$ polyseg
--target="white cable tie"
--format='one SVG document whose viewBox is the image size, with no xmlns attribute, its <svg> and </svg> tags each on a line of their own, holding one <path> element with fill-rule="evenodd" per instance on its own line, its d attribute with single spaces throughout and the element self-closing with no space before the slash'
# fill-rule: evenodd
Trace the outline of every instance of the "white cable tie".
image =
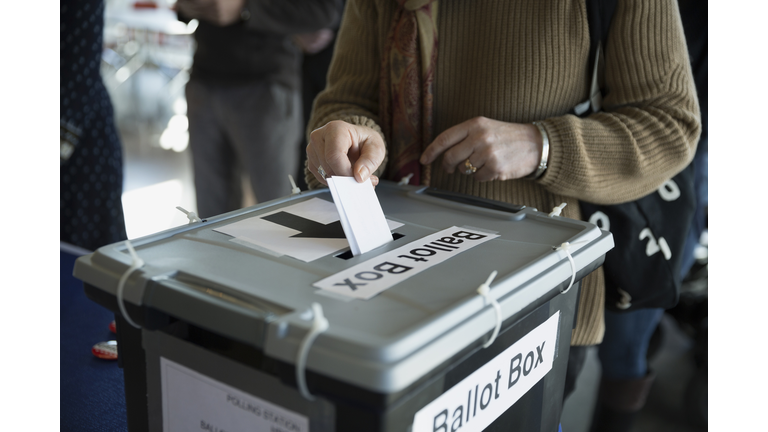
<svg viewBox="0 0 768 432">
<path fill-rule="evenodd" d="M 408 185 L 410 181 L 414 174 L 413 173 L 409 173 L 409 174 L 401 178 L 401 180 L 397 184 L 401 186 Z"/>
<path fill-rule="evenodd" d="M 496 318 L 496 324 L 494 330 L 489 339 L 483 344 L 483 348 L 488 348 L 495 340 L 500 330 L 502 322 L 502 313 L 501 308 L 498 302 L 490 297 L 490 284 L 497 274 L 495 269 L 489 276 L 485 283 L 480 285 L 477 290 L 478 294 L 482 296 L 489 303 L 494 307 Z"/>
<path fill-rule="evenodd" d="M 306 384 L 305 371 L 307 357 L 310 347 L 318 335 L 328 329 L 329 325 L 328 320 L 324 317 L 321 304 L 316 303 L 312 303 L 313 318 L 313 322 L 309 331 L 301 343 L 297 357 L 296 364 L 296 377 L 298 386 L 301 394 L 308 400 L 312 401 L 316 398 L 309 392 Z"/>
<path fill-rule="evenodd" d="M 120 279 L 118 284 L 116 296 L 118 305 L 122 315 L 130 325 L 136 328 L 140 328 L 140 326 L 133 321 L 128 314 L 124 304 L 124 298 L 123 300 L 125 284 L 131 273 L 144 265 L 143 261 L 136 253 L 129 240 L 126 240 L 125 243 L 129 251 L 132 258 L 132 263 Z"/>
<path fill-rule="evenodd" d="M 291 186 L 291 194 L 293 195 L 301 193 L 301 189 L 297 187 L 297 186 L 291 174 L 288 175 Z"/>
<path fill-rule="evenodd" d="M 560 216 L 563 209 L 567 204 L 568 203 L 562 203 L 558 206 L 554 207 L 551 213 L 549 213 L 549 217 Z"/>
<path fill-rule="evenodd" d="M 573 285 L 575 281 L 576 271 L 575 263 L 570 252 L 570 247 L 572 244 L 568 242 L 564 242 L 558 247 L 552 248 L 558 251 L 562 250 L 565 252 L 570 263 L 571 269 L 572 271 L 571 280 L 568 287 L 565 290 L 561 291 L 561 294 L 566 294 L 570 290 Z M 572 243 L 574 244 L 585 243 L 585 240 L 580 242 Z"/>
<path fill-rule="evenodd" d="M 180 206 L 175 207 L 185 214 L 189 220 L 190 225 L 191 224 L 195 222 L 202 222 L 202 220 L 198 217 L 194 211 L 188 211 Z"/>
</svg>

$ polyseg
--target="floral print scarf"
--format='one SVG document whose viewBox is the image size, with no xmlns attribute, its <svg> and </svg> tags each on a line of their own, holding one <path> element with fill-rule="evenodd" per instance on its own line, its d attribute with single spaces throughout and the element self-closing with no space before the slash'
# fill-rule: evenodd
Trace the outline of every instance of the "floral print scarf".
<svg viewBox="0 0 768 432">
<path fill-rule="evenodd" d="M 420 165 L 419 159 L 424 149 L 431 143 L 433 136 L 433 89 L 438 45 L 436 19 L 437 15 L 437 0 L 396 0 L 398 5 L 385 45 L 382 57 L 380 95 L 380 113 L 382 129 L 389 142 L 389 153 L 390 163 L 387 174 L 388 179 L 397 181 L 410 174 L 414 174 L 409 183 L 413 184 L 430 185 L 430 167 Z"/>
</svg>

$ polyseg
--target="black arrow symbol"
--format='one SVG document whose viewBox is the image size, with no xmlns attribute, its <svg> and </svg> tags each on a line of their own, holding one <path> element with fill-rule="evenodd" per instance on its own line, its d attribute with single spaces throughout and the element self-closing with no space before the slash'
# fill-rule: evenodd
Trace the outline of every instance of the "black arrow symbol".
<svg viewBox="0 0 768 432">
<path fill-rule="evenodd" d="M 299 231 L 301 233 L 291 236 L 293 238 L 346 238 L 340 221 L 336 221 L 326 225 L 322 224 L 318 222 L 289 213 L 282 211 L 274 214 L 262 217 L 263 219 L 279 225 Z"/>
</svg>

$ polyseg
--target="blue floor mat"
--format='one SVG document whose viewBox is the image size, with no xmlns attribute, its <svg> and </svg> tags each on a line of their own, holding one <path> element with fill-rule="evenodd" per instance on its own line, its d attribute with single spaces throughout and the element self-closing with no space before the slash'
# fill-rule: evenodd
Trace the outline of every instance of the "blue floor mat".
<svg viewBox="0 0 768 432">
<path fill-rule="evenodd" d="M 123 378 L 123 374 L 116 361 L 103 360 L 95 357 L 91 352 L 92 346 L 100 341 L 115 340 L 115 335 L 107 328 L 114 317 L 113 313 L 91 301 L 85 296 L 82 282 L 73 277 L 72 273 L 76 256 L 62 250 L 60 262 L 60 430 L 84 432 L 93 431 L 116 432 L 127 431 L 127 422 Z"/>
</svg>

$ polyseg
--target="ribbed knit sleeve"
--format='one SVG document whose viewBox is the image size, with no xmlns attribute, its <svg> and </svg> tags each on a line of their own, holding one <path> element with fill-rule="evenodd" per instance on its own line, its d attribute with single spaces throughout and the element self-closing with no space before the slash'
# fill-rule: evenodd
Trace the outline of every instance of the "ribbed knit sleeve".
<svg viewBox="0 0 768 432">
<path fill-rule="evenodd" d="M 334 55 L 328 74 L 327 87 L 315 100 L 306 133 L 308 142 L 311 131 L 334 120 L 341 120 L 354 124 L 370 127 L 382 135 L 385 145 L 387 141 L 378 123 L 380 67 L 380 44 L 385 37 L 392 14 L 386 12 L 382 14 L 376 2 L 368 0 L 349 0 L 346 4 L 334 51 Z M 312 189 L 322 186 L 306 168 L 305 177 L 308 186 Z M 386 166 L 387 158 L 373 174 L 380 176 Z"/>
<path fill-rule="evenodd" d="M 685 167 L 693 158 L 700 131 L 700 114 L 679 12 L 675 0 L 626 0 L 618 2 L 605 51 L 605 80 L 607 91 L 603 111 L 582 119 L 568 115 L 549 118 L 544 123 L 551 142 L 549 169 L 539 183 L 552 192 L 593 202 L 609 204 L 630 201 L 648 194 Z"/>
<path fill-rule="evenodd" d="M 332 120 L 349 119 L 356 115 L 361 125 L 367 122 L 361 118 L 370 119 L 374 124 L 378 123 L 379 84 L 380 74 L 380 41 L 384 37 L 380 34 L 387 30 L 379 28 L 382 18 L 377 10 L 375 2 L 350 0 L 346 6 L 334 51 L 334 56 L 329 71 L 326 89 L 318 95 L 313 106 L 313 112 L 308 127 L 308 133 Z"/>
</svg>

